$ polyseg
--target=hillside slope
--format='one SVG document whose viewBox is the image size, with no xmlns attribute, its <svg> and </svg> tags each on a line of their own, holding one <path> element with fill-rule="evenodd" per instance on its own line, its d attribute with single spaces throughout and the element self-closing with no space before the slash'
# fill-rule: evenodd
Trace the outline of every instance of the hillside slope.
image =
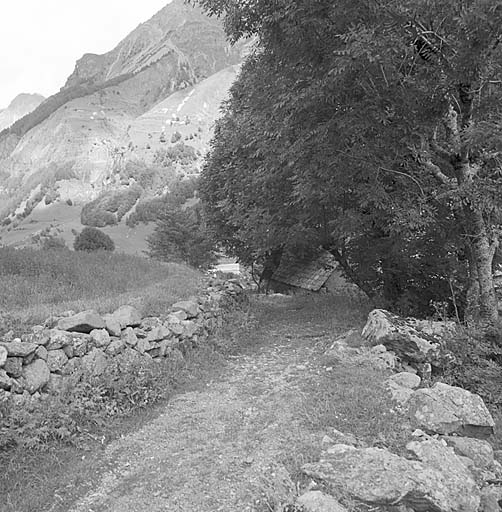
<svg viewBox="0 0 502 512">
<path fill-rule="evenodd" d="M 0 221 L 4 226 L 0 231 L 3 243 L 20 243 L 19 238 L 27 238 L 46 226 L 40 225 L 33 210 L 70 201 L 74 207 L 80 207 L 107 191 L 135 183 L 135 175 L 124 181 L 123 173 L 128 161 L 152 163 L 156 150 L 170 148 L 172 136 L 193 147 L 200 162 L 210 140 L 215 118 L 250 44 L 245 42 L 230 47 L 219 20 L 208 17 L 182 0 L 174 0 L 146 22 L 140 25 L 111 51 L 103 55 L 85 54 L 77 63 L 75 69 L 60 92 L 48 99 L 32 112 L 0 134 Z M 56 215 L 51 221 L 64 229 L 74 222 Z M 194 163 L 195 173 L 200 163 Z"/>
</svg>

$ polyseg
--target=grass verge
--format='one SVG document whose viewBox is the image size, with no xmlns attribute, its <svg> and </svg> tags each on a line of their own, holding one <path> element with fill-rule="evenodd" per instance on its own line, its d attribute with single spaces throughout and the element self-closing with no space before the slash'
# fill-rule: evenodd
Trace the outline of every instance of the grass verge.
<svg viewBox="0 0 502 512">
<path fill-rule="evenodd" d="M 43 321 L 48 317 L 68 310 L 81 311 L 87 309 L 96 309 L 102 313 L 108 312 L 126 303 L 136 305 L 144 314 L 157 315 L 175 301 L 195 294 L 201 285 L 201 273 L 183 265 L 158 262 L 135 256 L 111 253 L 104 251 L 90 253 L 65 250 L 45 250 L 0 248 L 0 277 L 2 281 L 0 292 L 0 309 L 1 315 L 0 330 L 19 329 L 19 325 L 31 325 Z"/>
</svg>

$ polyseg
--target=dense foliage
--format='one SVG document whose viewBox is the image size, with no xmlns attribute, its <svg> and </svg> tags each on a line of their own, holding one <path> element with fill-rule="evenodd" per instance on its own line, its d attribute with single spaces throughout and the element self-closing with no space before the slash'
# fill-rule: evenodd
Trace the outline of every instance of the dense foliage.
<svg viewBox="0 0 502 512">
<path fill-rule="evenodd" d="M 107 191 L 103 192 L 99 197 L 85 205 L 81 212 L 81 221 L 83 225 L 97 227 L 102 227 L 117 224 L 123 217 L 126 213 L 130 211 L 142 194 L 142 189 L 136 185 L 121 190 Z"/>
<path fill-rule="evenodd" d="M 150 257 L 163 261 L 172 262 L 184 262 L 196 268 L 207 268 L 216 262 L 214 238 L 206 226 L 201 216 L 200 207 L 196 205 L 192 207 L 182 209 L 166 204 L 163 209 L 152 235 L 148 239 Z"/>
<path fill-rule="evenodd" d="M 110 251 L 114 251 L 115 245 L 112 239 L 107 234 L 96 228 L 92 227 L 86 227 L 75 237 L 74 244 L 74 249 L 77 251 L 96 251 L 101 250 Z"/>
<path fill-rule="evenodd" d="M 223 118 L 218 122 L 212 148 L 203 173 L 201 189 L 209 220 L 221 242 L 243 261 L 266 260 L 283 251 L 307 252 L 321 245 L 334 255 L 349 277 L 369 295 L 377 295 L 409 312 L 427 312 L 429 301 L 448 300 L 471 315 L 494 321 L 498 316 L 491 272 L 498 241 L 498 227 L 501 220 L 500 173 L 502 80 L 502 2 L 495 0 L 387 0 L 383 1 L 268 0 L 198 0 L 211 13 L 223 16 L 230 40 L 257 35 L 257 48 L 248 58 L 226 104 Z"/>
</svg>

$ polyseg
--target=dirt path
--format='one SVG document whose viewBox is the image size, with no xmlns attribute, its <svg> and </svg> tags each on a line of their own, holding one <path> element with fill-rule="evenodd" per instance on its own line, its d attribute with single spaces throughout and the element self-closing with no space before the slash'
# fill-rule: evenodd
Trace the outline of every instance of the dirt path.
<svg viewBox="0 0 502 512">
<path fill-rule="evenodd" d="M 273 510 L 279 501 L 286 501 L 296 494 L 295 484 L 289 479 L 284 463 L 291 459 L 298 443 L 319 447 L 323 432 L 307 428 L 304 418 L 304 404 L 309 398 L 306 390 L 321 384 L 328 369 L 323 365 L 320 356 L 330 337 L 324 326 L 311 323 L 303 314 L 295 299 L 276 297 L 262 300 L 261 308 L 268 311 L 261 316 L 263 323 L 256 327 L 246 340 L 246 346 L 238 355 L 231 357 L 224 373 L 214 382 L 208 383 L 205 389 L 180 395 L 172 400 L 158 417 L 138 431 L 115 441 L 105 449 L 110 470 L 101 476 L 99 484 L 72 507 L 71 512 L 213 512 L 260 511 Z"/>
</svg>

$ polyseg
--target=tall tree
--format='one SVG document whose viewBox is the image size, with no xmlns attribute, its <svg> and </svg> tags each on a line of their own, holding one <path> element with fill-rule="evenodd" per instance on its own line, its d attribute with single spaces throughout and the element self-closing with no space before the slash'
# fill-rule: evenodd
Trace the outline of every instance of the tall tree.
<svg viewBox="0 0 502 512">
<path fill-rule="evenodd" d="M 219 123 L 203 178 L 203 196 L 222 239 L 238 253 L 251 258 L 283 246 L 320 244 L 331 250 L 351 277 L 370 292 L 374 285 L 395 289 L 397 268 L 405 268 L 404 287 L 413 284 L 413 267 L 424 273 L 425 281 L 440 273 L 443 284 L 466 263 L 469 270 L 469 297 L 472 305 L 478 305 L 481 317 L 493 323 L 498 317 L 492 274 L 492 260 L 498 245 L 501 200 L 497 192 L 501 184 L 500 160 L 502 80 L 502 2 L 491 0 L 363 0 L 356 2 L 345 0 L 248 0 L 199 0 L 209 12 L 223 16 L 230 40 L 257 35 L 258 43 L 234 87 L 223 120 Z M 374 241 L 372 254 L 359 255 L 358 250 Z M 360 276 L 370 269 L 375 283 Z M 449 263 L 438 273 L 438 264 L 441 259 Z M 427 265 L 434 260 L 436 267 L 427 271 Z"/>
</svg>

